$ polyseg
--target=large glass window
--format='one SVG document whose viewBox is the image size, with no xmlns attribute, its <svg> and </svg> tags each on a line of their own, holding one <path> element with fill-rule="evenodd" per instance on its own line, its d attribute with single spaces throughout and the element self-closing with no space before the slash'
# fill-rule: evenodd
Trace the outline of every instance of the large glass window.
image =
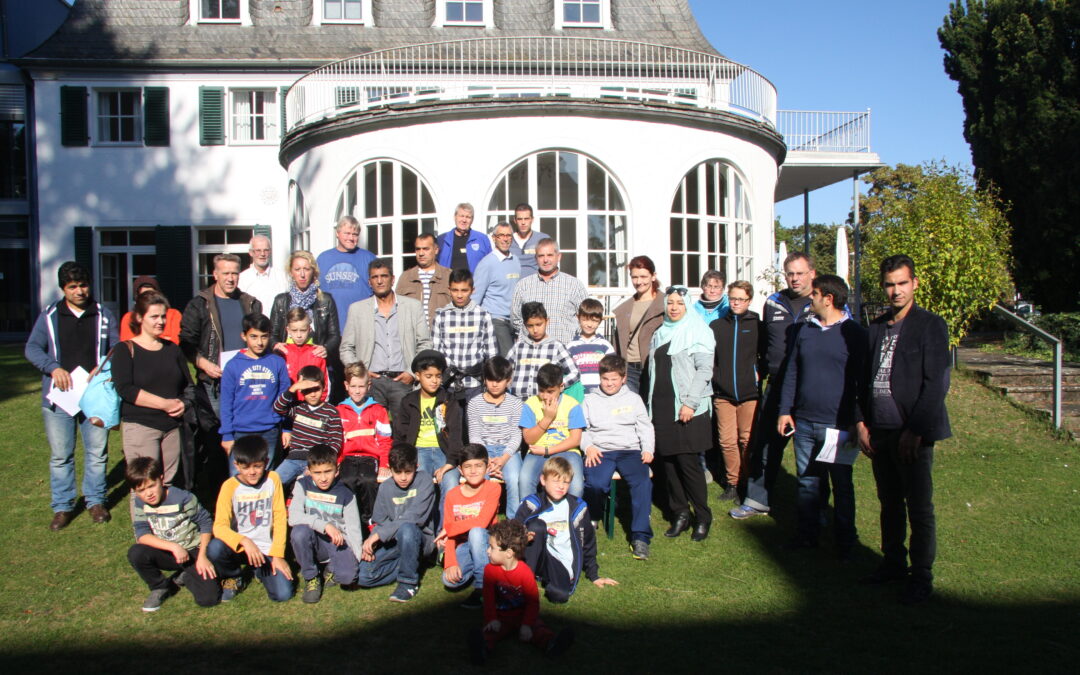
<svg viewBox="0 0 1080 675">
<path fill-rule="evenodd" d="M 27 158 L 25 140 L 26 125 L 23 120 L 13 121 L 0 120 L 0 199 L 27 199 Z"/>
<path fill-rule="evenodd" d="M 744 181 L 732 167 L 718 160 L 710 160 L 700 164 L 687 173 L 680 182 L 672 203 L 670 219 L 670 256 L 672 283 L 696 286 L 704 272 L 711 269 L 721 271 L 729 282 L 736 279 L 753 280 L 750 211 Z"/>
<path fill-rule="evenodd" d="M 232 90 L 232 143 L 277 143 L 279 138 L 280 117 L 277 102 L 277 92 L 272 89 L 262 89 L 258 90 Z"/>
<path fill-rule="evenodd" d="M 97 90 L 97 142 L 113 144 L 142 143 L 142 114 L 141 91 L 135 88 L 134 90 Z"/>
<path fill-rule="evenodd" d="M 323 19 L 329 21 L 351 21 L 360 22 L 363 18 L 363 0 L 322 0 L 323 6 Z"/>
<path fill-rule="evenodd" d="M 628 218 L 622 193 L 613 176 L 596 160 L 583 154 L 565 150 L 548 150 L 522 159 L 502 174 L 496 182 L 488 204 L 488 231 L 499 221 L 512 222 L 513 210 L 517 203 L 528 203 L 534 207 L 534 227 L 557 240 L 562 252 L 561 270 L 587 281 L 588 286 L 605 287 L 623 287 L 627 283 L 625 268 L 628 258 Z"/>
<path fill-rule="evenodd" d="M 598 27 L 611 28 L 609 0 L 559 0 L 556 6 L 556 28 L 573 27 Z"/>
<path fill-rule="evenodd" d="M 239 21 L 241 17 L 241 0 L 201 0 L 201 9 L 200 18 L 204 20 L 233 21 Z"/>
<path fill-rule="evenodd" d="M 156 264 L 155 234 L 153 229 L 107 230 L 97 230 L 98 280 L 98 299 L 119 317 L 130 310 L 134 297 L 132 284 L 135 278 L 142 275 L 156 276 Z"/>
<path fill-rule="evenodd" d="M 216 255 L 222 253 L 230 253 L 238 255 L 241 260 L 241 270 L 246 269 L 251 263 L 249 248 L 250 240 L 254 233 L 253 228 L 249 227 L 219 227 L 215 228 L 198 228 L 197 233 L 197 240 L 195 253 L 197 274 L 195 293 L 213 284 L 213 260 Z"/>
</svg>

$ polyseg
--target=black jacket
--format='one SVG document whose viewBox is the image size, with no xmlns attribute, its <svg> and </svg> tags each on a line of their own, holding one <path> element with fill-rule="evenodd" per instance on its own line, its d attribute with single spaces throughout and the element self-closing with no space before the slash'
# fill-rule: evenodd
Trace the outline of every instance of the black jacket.
<svg viewBox="0 0 1080 675">
<path fill-rule="evenodd" d="M 568 502 L 573 552 L 573 569 L 571 575 L 571 594 L 575 590 L 582 571 L 591 582 L 599 578 L 596 535 L 589 516 L 589 511 L 585 501 L 567 493 L 565 497 Z M 551 502 L 544 490 L 540 489 L 537 494 L 532 494 L 523 499 L 513 519 L 525 524 L 527 529 L 530 521 L 537 518 L 543 519 L 544 514 L 552 509 Z"/>
<path fill-rule="evenodd" d="M 197 356 L 201 356 L 214 363 L 218 362 L 223 343 L 221 328 L 221 321 L 214 298 L 214 290 L 212 286 L 200 292 L 189 302 L 182 315 L 180 337 L 180 347 L 188 361 L 195 363 Z M 252 313 L 262 313 L 261 303 L 251 295 L 238 291 L 235 296 L 240 302 L 245 315 Z M 202 370 L 196 369 L 198 381 L 207 382 L 212 380 Z"/>
<path fill-rule="evenodd" d="M 894 354 L 890 379 L 891 392 L 904 421 L 904 428 L 921 437 L 924 442 L 932 442 L 951 437 L 951 429 L 945 404 L 945 398 L 949 389 L 951 363 L 947 325 L 942 318 L 916 305 L 912 307 L 902 322 Z M 868 340 L 869 350 L 859 400 L 860 412 L 867 425 L 873 429 L 872 383 L 882 339 L 892 314 L 888 311 L 870 323 Z"/>
<path fill-rule="evenodd" d="M 456 467 L 459 463 L 459 457 L 463 444 L 463 415 L 458 401 L 442 387 L 436 392 L 435 401 L 437 439 L 448 464 Z M 402 399 L 400 418 L 393 421 L 392 439 L 394 443 L 404 442 L 415 445 L 421 424 L 420 399 L 420 390 L 416 389 Z"/>
<path fill-rule="evenodd" d="M 336 304 L 331 294 L 320 290 L 312 307 L 312 339 L 314 344 L 323 346 L 329 354 L 337 355 L 341 340 L 341 335 Z M 270 314 L 272 343 L 285 343 L 287 336 L 287 325 L 286 318 L 289 308 L 289 292 L 276 295 Z"/>
<path fill-rule="evenodd" d="M 757 367 L 759 357 L 760 335 L 760 318 L 754 311 L 748 311 L 741 315 L 730 313 L 710 324 L 716 341 L 712 383 L 714 396 L 735 403 L 759 398 L 760 394 Z"/>
<path fill-rule="evenodd" d="M 790 348 L 792 338 L 796 325 L 807 320 L 810 314 L 808 301 L 797 317 L 790 303 L 789 291 L 785 290 L 771 294 L 767 299 L 761 317 L 761 341 L 759 372 L 763 375 L 777 376 L 780 372 Z"/>
</svg>

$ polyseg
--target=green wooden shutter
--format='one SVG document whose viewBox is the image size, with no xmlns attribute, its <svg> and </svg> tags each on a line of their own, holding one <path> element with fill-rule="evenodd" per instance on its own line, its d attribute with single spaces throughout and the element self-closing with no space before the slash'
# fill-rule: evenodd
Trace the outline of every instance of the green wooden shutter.
<svg viewBox="0 0 1080 675">
<path fill-rule="evenodd" d="M 201 145 L 225 145 L 225 93 L 223 87 L 202 86 L 199 90 L 200 100 L 199 128 Z"/>
<path fill-rule="evenodd" d="M 146 146 L 168 146 L 170 142 L 169 88 L 165 87 L 147 87 L 143 89 L 144 111 L 144 142 Z"/>
<path fill-rule="evenodd" d="M 88 145 L 87 87 L 63 86 L 60 89 L 60 114 L 61 144 L 65 146 L 84 146 Z"/>
<path fill-rule="evenodd" d="M 156 275 L 163 292 L 170 301 L 170 305 L 182 311 L 193 295 L 192 252 L 192 228 L 185 226 L 157 226 L 155 229 Z"/>
<path fill-rule="evenodd" d="M 287 131 L 286 97 L 290 87 L 281 87 L 279 91 L 280 121 L 280 131 L 279 138 L 284 139 Z"/>
<path fill-rule="evenodd" d="M 73 228 L 74 230 L 74 239 L 75 261 L 81 264 L 87 268 L 93 277 L 93 228 L 86 226 L 77 226 Z"/>
</svg>

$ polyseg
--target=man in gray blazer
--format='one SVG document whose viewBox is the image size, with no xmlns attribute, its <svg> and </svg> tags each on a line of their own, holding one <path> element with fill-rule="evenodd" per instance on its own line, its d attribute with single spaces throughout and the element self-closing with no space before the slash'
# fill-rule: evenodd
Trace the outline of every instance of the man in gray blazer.
<svg viewBox="0 0 1080 675">
<path fill-rule="evenodd" d="M 387 259 L 376 259 L 369 264 L 369 283 L 375 295 L 350 305 L 342 335 L 340 349 L 341 361 L 346 365 L 360 361 L 366 364 L 370 373 L 370 394 L 377 402 L 386 407 L 393 420 L 399 416 L 402 398 L 411 391 L 414 381 L 410 363 L 419 351 L 432 348 L 428 321 L 418 300 L 394 294 L 394 274 Z"/>
</svg>

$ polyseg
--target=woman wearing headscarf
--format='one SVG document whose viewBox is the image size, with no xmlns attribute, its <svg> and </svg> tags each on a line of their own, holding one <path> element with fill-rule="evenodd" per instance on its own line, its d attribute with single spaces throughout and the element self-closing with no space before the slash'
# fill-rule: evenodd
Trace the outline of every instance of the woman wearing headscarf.
<svg viewBox="0 0 1080 675">
<path fill-rule="evenodd" d="M 698 456 L 712 445 L 709 411 L 715 341 L 712 331 L 688 305 L 688 289 L 684 286 L 671 286 L 665 292 L 665 314 L 663 323 L 652 336 L 649 347 L 647 400 L 655 429 L 657 453 L 665 480 L 669 511 L 675 520 L 664 536 L 675 538 L 690 527 L 692 505 L 695 523 L 692 540 L 701 541 L 707 537 L 712 521 L 712 513 L 708 506 L 705 476 Z"/>
</svg>

